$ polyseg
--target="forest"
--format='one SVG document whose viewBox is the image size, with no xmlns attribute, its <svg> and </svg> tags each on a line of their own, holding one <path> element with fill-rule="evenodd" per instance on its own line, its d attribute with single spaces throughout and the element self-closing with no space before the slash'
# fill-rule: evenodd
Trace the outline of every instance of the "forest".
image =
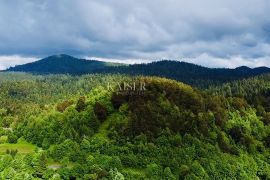
<svg viewBox="0 0 270 180">
<path fill-rule="evenodd" d="M 156 76 L 142 76 L 138 74 L 98 73 L 80 75 L 54 74 L 33 74 L 18 72 L 0 72 L 0 179 L 48 179 L 52 180 L 69 179 L 106 179 L 110 180 L 137 179 L 161 180 L 196 179 L 270 179 L 270 74 L 259 74 L 257 76 L 228 79 L 223 83 L 213 83 L 209 86 L 209 81 L 194 81 L 189 85 L 180 81 Z M 132 84 L 141 85 L 136 87 Z"/>
</svg>

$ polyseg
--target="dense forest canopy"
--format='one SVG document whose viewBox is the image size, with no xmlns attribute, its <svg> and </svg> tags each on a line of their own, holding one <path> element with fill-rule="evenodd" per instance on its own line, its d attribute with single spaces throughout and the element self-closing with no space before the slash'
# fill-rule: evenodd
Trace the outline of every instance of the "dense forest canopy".
<svg viewBox="0 0 270 180">
<path fill-rule="evenodd" d="M 2 179 L 151 179 L 270 179 L 270 153 L 270 106 L 269 102 L 270 74 L 234 81 L 205 89 L 198 89 L 177 81 L 158 77 L 134 76 L 127 76 L 116 74 L 92 74 L 79 76 L 63 75 L 35 75 L 24 73 L 2 72 L 0 76 L 0 134 L 0 175 Z M 144 84 L 143 88 L 135 90 L 131 85 L 124 88 L 119 88 L 123 83 L 130 84 Z"/>
</svg>

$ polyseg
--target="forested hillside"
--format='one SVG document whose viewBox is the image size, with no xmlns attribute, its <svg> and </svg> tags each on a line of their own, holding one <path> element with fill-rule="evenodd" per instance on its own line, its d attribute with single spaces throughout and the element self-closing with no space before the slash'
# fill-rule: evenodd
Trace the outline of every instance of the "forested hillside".
<svg viewBox="0 0 270 180">
<path fill-rule="evenodd" d="M 1 125 L 0 150 L 0 173 L 1 179 L 270 179 L 270 173 L 270 125 L 270 106 L 268 100 L 270 84 L 269 74 L 233 82 L 203 90 L 198 89 L 177 81 L 156 77 L 132 76 L 95 74 L 79 76 L 59 75 L 33 75 L 22 73 L 6 73 L 0 73 L 0 121 Z"/>
<path fill-rule="evenodd" d="M 193 64 L 184 62 L 165 60 L 145 64 L 123 65 L 125 64 L 103 62 L 101 61 L 78 59 L 67 55 L 62 54 L 62 55 L 51 56 L 35 62 L 17 66 L 7 69 L 7 71 L 12 71 L 27 72 L 37 74 L 66 74 L 77 75 L 98 73 L 107 74 L 115 73 L 136 76 L 140 75 L 151 76 L 156 76 L 168 78 L 180 81 L 196 87 L 203 88 L 215 85 L 219 85 L 222 83 L 254 76 L 266 73 L 270 73 L 270 69 L 266 67 L 261 67 L 252 69 L 244 66 L 235 69 L 215 68 L 208 68 Z"/>
<path fill-rule="evenodd" d="M 167 60 L 162 60 L 164 61 L 159 61 L 146 64 L 138 64 L 126 66 L 117 66 L 97 71 L 104 73 L 108 72 L 111 73 L 117 73 L 133 75 L 157 76 L 172 79 L 183 82 L 196 87 L 202 88 L 206 88 L 206 87 L 219 85 L 223 83 L 241 79 L 258 75 L 270 72 L 270 69 L 266 67 L 260 67 L 252 69 L 244 66 L 233 69 L 219 68 L 208 68 L 204 67 L 194 64 L 183 62 Z"/>
</svg>

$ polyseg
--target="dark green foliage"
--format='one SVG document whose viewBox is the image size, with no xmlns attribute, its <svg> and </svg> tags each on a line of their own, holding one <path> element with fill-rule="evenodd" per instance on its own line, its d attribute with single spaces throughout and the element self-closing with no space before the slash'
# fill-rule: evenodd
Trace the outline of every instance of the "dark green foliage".
<svg viewBox="0 0 270 180">
<path fill-rule="evenodd" d="M 105 106 L 98 102 L 97 101 L 94 105 L 94 112 L 98 119 L 102 122 L 105 120 L 106 120 L 108 112 L 108 111 Z"/>
<path fill-rule="evenodd" d="M 204 101 L 201 95 L 195 91 L 190 87 L 186 85 L 164 79 L 152 78 L 140 78 L 136 81 L 141 81 L 145 83 L 146 90 L 142 94 L 138 94 L 126 93 L 126 95 L 121 95 L 113 94 L 112 99 L 113 105 L 117 100 L 115 99 L 122 99 L 122 103 L 124 98 L 128 102 L 131 113 L 131 120 L 127 128 L 127 131 L 131 131 L 130 134 L 137 135 L 141 133 L 145 133 L 149 135 L 154 137 L 158 135 L 161 131 L 163 129 L 167 127 L 171 128 L 173 131 L 182 133 L 182 134 L 193 131 L 194 126 L 200 126 L 199 128 L 202 130 L 207 130 L 202 126 L 207 126 L 207 122 L 203 120 L 199 123 L 195 124 L 196 118 L 200 112 L 204 111 Z"/>
<path fill-rule="evenodd" d="M 120 106 L 126 102 L 127 102 L 128 98 L 127 100 L 128 96 L 127 98 L 125 95 L 117 93 L 114 92 L 111 98 L 111 100 L 112 104 L 115 109 L 119 109 Z"/>
<path fill-rule="evenodd" d="M 86 106 L 85 101 L 86 101 L 85 97 L 80 97 L 78 101 L 77 100 L 76 109 L 79 113 L 80 112 L 84 110 Z"/>
<path fill-rule="evenodd" d="M 220 133 L 219 135 L 218 133 L 217 141 L 220 148 L 223 152 L 233 154 L 238 155 L 238 152 L 236 148 L 229 143 L 231 143 L 229 139 L 227 138 L 229 137 L 226 137 L 225 133 Z"/>
<path fill-rule="evenodd" d="M 11 143 L 17 143 L 18 138 L 15 134 L 11 133 L 8 135 L 8 142 Z"/>
<path fill-rule="evenodd" d="M 266 136 L 264 139 L 264 143 L 266 147 L 270 148 L 270 135 Z"/>
<path fill-rule="evenodd" d="M 270 123 L 270 112 L 266 112 L 268 113 L 261 113 L 263 114 L 263 118 L 262 121 L 263 121 L 265 125 L 269 125 Z"/>
<path fill-rule="evenodd" d="M 229 134 L 234 140 L 234 141 L 238 143 L 238 141 L 239 143 L 244 136 L 245 132 L 245 131 L 244 127 L 236 126 L 237 127 L 232 127 L 234 128 L 230 129 Z"/>
<path fill-rule="evenodd" d="M 237 110 L 242 110 L 240 109 L 244 108 L 248 107 L 248 105 L 245 99 L 237 97 L 233 97 L 235 98 L 230 98 L 229 100 L 233 108 Z"/>
</svg>

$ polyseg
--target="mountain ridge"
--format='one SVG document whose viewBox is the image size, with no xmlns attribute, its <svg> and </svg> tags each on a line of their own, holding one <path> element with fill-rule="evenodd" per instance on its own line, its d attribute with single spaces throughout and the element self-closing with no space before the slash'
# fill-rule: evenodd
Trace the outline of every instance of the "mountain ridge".
<svg viewBox="0 0 270 180">
<path fill-rule="evenodd" d="M 32 64 L 35 64 L 39 62 L 43 62 L 49 60 L 60 60 L 71 59 L 77 61 L 85 61 L 89 62 L 93 61 L 98 62 L 109 63 L 119 65 L 125 65 L 123 64 L 125 63 L 110 62 L 92 59 L 89 59 L 77 58 L 73 56 L 66 54 L 55 54 L 57 55 L 52 55 L 32 62 L 19 65 L 16 65 L 12 67 L 10 67 L 1 71 L 9 71 L 13 70 L 17 71 L 18 67 L 21 67 Z M 207 69 L 225 69 L 229 70 L 244 69 L 254 70 L 257 69 L 270 69 L 269 67 L 265 66 L 261 66 L 252 68 L 247 66 L 239 66 L 235 68 L 225 68 L 216 67 L 212 68 L 197 64 L 188 62 L 175 60 L 167 59 L 163 59 L 161 60 L 144 63 L 129 64 L 124 64 L 126 65 L 136 66 L 137 65 L 142 65 L 151 64 L 169 62 L 173 62 L 182 64 L 186 64 L 193 65 Z"/>
<path fill-rule="evenodd" d="M 270 73 L 270 68 L 266 67 L 260 67 L 252 68 L 245 66 L 241 66 L 233 69 L 225 68 L 211 68 L 182 61 L 168 60 L 155 61 L 150 63 L 134 64 L 125 65 L 120 63 L 110 63 L 102 61 L 94 60 L 89 60 L 76 58 L 65 54 L 61 54 L 59 55 L 55 55 L 30 63 L 9 68 L 6 71 L 24 72 L 36 74 L 67 74 L 76 75 L 100 73 L 105 74 L 123 74 L 135 76 L 141 75 L 148 76 L 156 76 L 163 77 L 176 80 L 181 81 L 188 84 L 198 86 L 203 80 L 204 84 L 209 84 L 209 85 L 226 82 L 254 76 L 267 73 Z"/>
</svg>

